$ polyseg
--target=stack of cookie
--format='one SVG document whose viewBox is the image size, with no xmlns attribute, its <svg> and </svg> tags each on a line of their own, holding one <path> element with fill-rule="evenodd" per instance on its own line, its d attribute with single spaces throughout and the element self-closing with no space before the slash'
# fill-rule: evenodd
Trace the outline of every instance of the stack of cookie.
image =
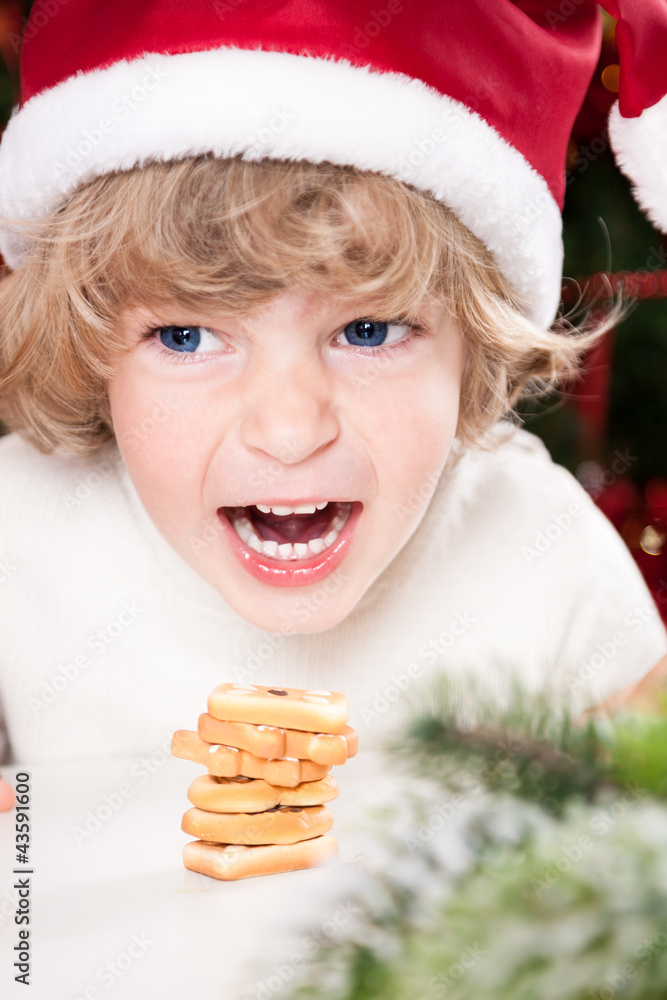
<svg viewBox="0 0 667 1000">
<path fill-rule="evenodd" d="M 357 734 L 347 723 L 348 708 L 346 696 L 335 692 L 221 683 L 208 697 L 208 712 L 200 716 L 197 731 L 178 730 L 172 738 L 172 755 L 203 763 L 209 773 L 194 779 L 187 794 L 194 807 L 185 812 L 181 829 L 198 838 L 184 846 L 184 867 L 220 879 L 227 880 L 317 866 L 338 855 L 337 841 L 328 834 L 334 818 L 324 804 L 338 796 L 338 785 L 330 774 L 331 765 L 343 763 L 357 751 Z"/>
</svg>

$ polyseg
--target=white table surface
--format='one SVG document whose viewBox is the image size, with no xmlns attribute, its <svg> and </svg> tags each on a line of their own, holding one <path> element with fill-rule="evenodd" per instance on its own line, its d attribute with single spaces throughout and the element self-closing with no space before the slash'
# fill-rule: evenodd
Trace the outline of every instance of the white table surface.
<svg viewBox="0 0 667 1000">
<path fill-rule="evenodd" d="M 147 767 L 135 758 L 100 759 L 83 763 L 6 765 L 2 773 L 12 784 L 17 771 L 25 770 L 31 773 L 31 925 L 31 986 L 14 983 L 14 959 L 19 927 L 15 923 L 14 868 L 24 867 L 15 862 L 15 813 L 0 814 L 0 997 L 26 996 L 32 1000 L 132 1000 L 136 998 L 228 1000 L 244 997 L 267 1000 L 280 980 L 266 978 L 275 963 L 284 975 L 310 953 L 304 935 L 345 921 L 343 891 L 359 852 L 353 829 L 379 777 L 386 783 L 386 761 L 377 752 L 365 752 L 332 771 L 340 786 L 340 797 L 330 804 L 342 858 L 324 867 L 223 883 L 188 871 L 182 865 L 182 845 L 192 838 L 180 831 L 181 814 L 191 806 L 185 794 L 190 783 L 203 770 L 195 764 L 161 754 Z M 74 828 L 83 826 L 88 809 L 94 812 L 115 792 L 122 803 L 91 836 L 77 844 Z"/>
</svg>

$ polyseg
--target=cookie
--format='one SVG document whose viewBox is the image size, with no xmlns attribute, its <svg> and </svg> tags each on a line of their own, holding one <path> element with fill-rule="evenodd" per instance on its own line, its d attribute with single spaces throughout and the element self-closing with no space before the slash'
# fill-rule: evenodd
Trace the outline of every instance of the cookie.
<svg viewBox="0 0 667 1000">
<path fill-rule="evenodd" d="M 274 726 L 255 725 L 243 722 L 229 722 L 218 720 L 206 712 L 199 716 L 197 731 L 200 737 L 208 743 L 234 746 L 247 751 L 256 756 L 269 759 L 285 757 L 285 730 Z M 291 753 L 289 756 L 298 756 Z"/>
<path fill-rule="evenodd" d="M 358 746 L 358 735 L 352 727 L 346 725 L 340 734 L 313 733 L 264 725 L 256 725 L 244 722 L 228 722 L 215 719 L 208 712 L 199 716 L 198 731 L 200 738 L 210 743 L 230 745 L 246 750 L 256 756 L 265 758 L 288 757 L 310 760 L 321 764 L 340 765 L 356 754 Z"/>
<path fill-rule="evenodd" d="M 224 845 L 196 840 L 187 843 L 183 850 L 183 862 L 187 869 L 220 880 L 234 880 L 248 877 L 285 872 L 324 865 L 338 856 L 338 845 L 334 836 L 325 835 L 288 845 L 262 845 L 258 846 Z"/>
<path fill-rule="evenodd" d="M 184 814 L 181 827 L 184 832 L 205 841 L 226 844 L 256 845 L 261 844 L 290 844 L 319 836 L 328 832 L 333 824 L 333 815 L 325 805 L 303 807 L 280 805 L 259 813 L 216 813 L 193 807 Z"/>
<path fill-rule="evenodd" d="M 278 805 L 295 806 L 310 806 L 322 804 L 336 798 L 339 790 L 336 782 L 330 774 L 317 781 L 305 782 L 294 787 L 274 786 L 261 779 L 233 778 L 225 778 L 203 775 L 194 780 L 188 789 L 187 796 L 194 806 L 207 811 L 230 813 L 252 813 L 265 811 Z"/>
<path fill-rule="evenodd" d="M 341 693 L 322 690 L 298 689 L 225 683 L 217 686 L 208 698 L 208 713 L 215 718 L 226 722 L 235 721 L 300 730 L 315 733 L 340 734 L 347 724 L 348 712 L 347 698 Z"/>
<path fill-rule="evenodd" d="M 243 776 L 265 780 L 269 784 L 293 787 L 303 782 L 319 780 L 327 774 L 330 768 L 326 765 L 307 760 L 280 758 L 272 760 L 256 757 L 246 751 L 229 746 L 210 744 L 202 740 L 195 731 L 179 730 L 172 737 L 171 752 L 173 756 L 193 760 L 206 766 L 209 773 L 219 777 L 230 777 Z"/>
</svg>

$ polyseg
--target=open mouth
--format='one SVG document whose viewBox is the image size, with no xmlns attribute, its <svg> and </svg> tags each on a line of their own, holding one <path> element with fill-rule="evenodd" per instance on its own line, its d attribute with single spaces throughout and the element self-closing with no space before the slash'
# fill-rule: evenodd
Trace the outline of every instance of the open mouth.
<svg viewBox="0 0 667 1000">
<path fill-rule="evenodd" d="M 241 542 L 259 555 L 278 562 L 309 560 L 320 555 L 335 544 L 348 521 L 355 503 L 339 501 L 324 501 L 290 508 L 277 506 L 253 505 L 242 507 L 221 507 Z"/>
</svg>

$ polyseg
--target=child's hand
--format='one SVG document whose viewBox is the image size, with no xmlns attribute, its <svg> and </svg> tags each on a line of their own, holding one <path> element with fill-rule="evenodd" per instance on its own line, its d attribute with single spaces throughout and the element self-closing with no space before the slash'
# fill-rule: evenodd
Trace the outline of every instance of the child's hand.
<svg viewBox="0 0 667 1000">
<path fill-rule="evenodd" d="M 601 704 L 584 712 L 577 720 L 585 724 L 590 717 L 608 719 L 621 709 L 628 709 L 642 713 L 664 713 L 667 694 L 667 656 L 665 656 L 636 684 L 622 690 L 611 697 Z"/>
<path fill-rule="evenodd" d="M 0 811 L 8 811 L 13 808 L 15 801 L 15 796 L 14 789 L 0 777 Z"/>
</svg>

